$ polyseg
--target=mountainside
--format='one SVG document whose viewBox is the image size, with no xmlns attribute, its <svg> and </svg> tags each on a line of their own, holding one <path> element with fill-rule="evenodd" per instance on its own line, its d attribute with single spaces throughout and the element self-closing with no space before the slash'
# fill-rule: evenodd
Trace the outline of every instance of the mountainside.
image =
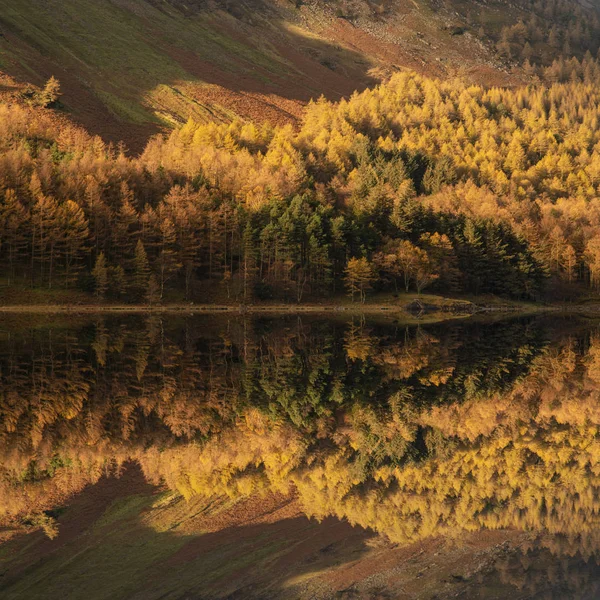
<svg viewBox="0 0 600 600">
<path fill-rule="evenodd" d="M 589 59 L 557 63 L 544 74 L 560 81 L 549 86 L 543 83 L 512 89 L 477 86 L 456 80 L 444 82 L 411 73 L 395 73 L 388 82 L 334 104 L 323 99 L 309 105 L 298 128 L 233 121 L 227 124 L 188 122 L 168 136 L 155 136 L 140 157 L 127 157 L 46 108 L 0 104 L 0 186 L 0 269 L 4 284 L 25 298 L 33 286 L 51 293 L 62 288 L 94 292 L 98 301 L 249 303 L 266 300 L 289 302 L 315 301 L 342 295 L 344 287 L 353 300 L 364 302 L 370 291 L 399 295 L 398 291 L 470 295 L 493 294 L 516 299 L 540 299 L 548 291 L 557 298 L 582 297 L 600 290 L 600 62 Z M 42 105 L 52 98 L 51 84 L 31 98 Z"/>
<path fill-rule="evenodd" d="M 504 5 L 447 4 L 437 8 L 418 2 L 402 14 L 400 2 L 388 5 L 323 3 L 296 6 L 272 2 L 232 4 L 170 4 L 137 0 L 90 3 L 88 13 L 72 0 L 42 6 L 33 0 L 20 0 L 3 9 L 5 62 L 11 72 L 0 77 L 0 282 L 16 298 L 33 287 L 55 299 L 58 289 L 94 293 L 98 301 L 246 303 L 257 301 L 312 302 L 344 294 L 363 303 L 369 293 L 429 292 L 465 296 L 493 294 L 518 300 L 585 298 L 600 291 L 600 63 L 596 58 L 598 18 L 591 8 L 563 1 L 500 9 Z M 101 141 L 122 139 L 138 156 Z M 426 50 L 411 52 L 410 31 Z M 324 93 L 345 99 L 308 101 Z M 484 31 L 452 24 L 469 21 Z M 172 125 L 169 135 L 148 136 Z M 354 93 L 381 77 L 385 82 Z M 415 72 L 417 57 L 427 76 Z"/>
<path fill-rule="evenodd" d="M 88 129 L 114 142 L 123 139 L 134 149 L 141 149 L 150 134 L 193 117 L 197 121 L 228 121 L 237 116 L 258 121 L 295 122 L 307 101 L 322 94 L 333 100 L 375 84 L 402 67 L 441 77 L 464 75 L 475 82 L 502 84 L 526 81 L 526 74 L 517 66 L 525 59 L 544 64 L 561 54 L 582 56 L 587 48 L 596 53 L 600 29 L 596 10 L 591 4 L 567 0 L 546 1 L 402 0 L 241 0 L 106 0 L 9 0 L 0 12 L 0 70 L 18 80 L 40 85 L 53 74 L 62 84 L 64 109 Z"/>
</svg>

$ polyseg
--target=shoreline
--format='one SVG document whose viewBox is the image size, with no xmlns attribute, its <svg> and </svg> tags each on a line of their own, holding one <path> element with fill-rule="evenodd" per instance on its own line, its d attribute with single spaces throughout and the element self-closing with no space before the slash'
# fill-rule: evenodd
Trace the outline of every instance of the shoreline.
<svg viewBox="0 0 600 600">
<path fill-rule="evenodd" d="M 355 305 L 320 305 L 316 304 L 294 305 L 285 304 L 277 305 L 224 305 L 202 304 L 185 305 L 179 304 L 151 305 L 72 305 L 68 304 L 44 305 L 12 305 L 0 306 L 0 313 L 8 314 L 29 313 L 67 314 L 98 313 L 143 313 L 216 314 L 223 313 L 244 315 L 249 314 L 271 313 L 292 314 L 301 313 L 370 314 L 394 314 L 401 313 L 406 316 L 444 314 L 442 315 L 467 316 L 485 313 L 508 313 L 553 312 L 579 313 L 588 311 L 600 312 L 600 305 L 593 307 L 568 307 L 556 305 L 532 306 L 506 305 L 495 305 L 487 306 L 470 303 L 466 305 L 456 304 L 440 305 L 424 304 L 420 310 L 409 305 L 379 305 L 366 303 Z"/>
</svg>

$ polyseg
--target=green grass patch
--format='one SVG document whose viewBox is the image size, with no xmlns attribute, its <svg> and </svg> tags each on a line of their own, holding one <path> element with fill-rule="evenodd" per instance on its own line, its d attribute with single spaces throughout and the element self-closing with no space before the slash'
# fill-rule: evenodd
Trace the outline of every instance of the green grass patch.
<svg viewBox="0 0 600 600">
<path fill-rule="evenodd" d="M 54 598 L 68 598 L 74 600 L 113 600 L 131 598 L 135 591 L 143 589 L 148 578 L 173 554 L 186 542 L 186 537 L 157 533 L 140 518 L 141 509 L 151 505 L 155 497 L 138 495 L 122 499 L 113 503 L 91 529 L 74 541 L 60 547 L 1 594 L 3 598 L 14 600 L 24 598 L 31 600 Z"/>
<path fill-rule="evenodd" d="M 139 515 L 142 510 L 152 505 L 154 498 L 146 495 L 137 495 L 118 499 L 114 501 L 100 518 L 94 525 L 94 530 L 105 527 L 113 526 L 119 522 L 134 519 Z"/>
<path fill-rule="evenodd" d="M 85 88 L 91 90 L 104 105 L 120 120 L 136 124 L 157 123 L 170 120 L 159 114 L 172 113 L 182 118 L 203 111 L 195 101 L 184 94 L 170 101 L 161 88 L 160 98 L 154 98 L 158 86 L 173 86 L 186 82 L 202 84 L 201 78 L 186 71 L 182 57 L 186 54 L 214 64 L 231 73 L 246 73 L 250 66 L 261 70 L 254 74 L 258 80 L 270 81 L 265 72 L 286 77 L 291 67 L 267 42 L 258 40 L 251 45 L 239 40 L 220 25 L 227 23 L 235 30 L 235 20 L 222 12 L 216 19 L 205 12 L 190 17 L 164 3 L 159 11 L 152 3 L 139 0 L 124 3 L 90 0 L 13 0 L 1 10 L 0 25 L 18 36 L 24 44 L 12 53 L 5 43 L 0 42 L 3 66 L 14 54 L 14 60 L 38 78 L 36 66 L 39 54 L 77 76 Z"/>
</svg>

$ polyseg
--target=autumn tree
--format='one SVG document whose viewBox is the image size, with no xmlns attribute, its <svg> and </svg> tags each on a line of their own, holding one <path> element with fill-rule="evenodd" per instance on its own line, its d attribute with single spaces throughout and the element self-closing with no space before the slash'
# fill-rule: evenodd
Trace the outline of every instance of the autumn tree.
<svg viewBox="0 0 600 600">
<path fill-rule="evenodd" d="M 39 264 L 40 283 L 47 284 L 48 289 L 52 287 L 54 270 L 58 244 L 61 237 L 61 233 L 59 225 L 59 206 L 54 198 L 39 194 L 32 210 L 32 265 Z"/>
<path fill-rule="evenodd" d="M 59 81 L 53 76 L 51 76 L 37 96 L 37 100 L 40 106 L 45 108 L 54 106 L 58 101 L 61 96 L 61 89 Z"/>
<path fill-rule="evenodd" d="M 108 274 L 108 288 L 112 297 L 121 298 L 127 290 L 127 279 L 125 271 L 121 265 L 114 266 L 113 265 L 108 267 L 107 276 Z"/>
<path fill-rule="evenodd" d="M 439 274 L 435 270 L 435 266 L 425 250 L 419 248 L 419 256 L 415 270 L 415 274 L 414 276 L 417 293 L 420 294 L 425 288 L 429 286 L 439 278 Z"/>
<path fill-rule="evenodd" d="M 150 275 L 150 268 L 146 251 L 142 241 L 138 240 L 135 250 L 135 253 L 133 263 L 133 270 L 130 287 L 133 298 L 139 301 L 147 294 Z M 158 285 L 154 279 L 155 286 Z"/>
<path fill-rule="evenodd" d="M 147 288 L 145 291 L 144 298 L 148 304 L 153 305 L 160 302 L 162 298 L 161 293 L 161 288 L 159 283 L 154 275 L 150 275 L 148 279 Z"/>
<path fill-rule="evenodd" d="M 590 286 L 599 291 L 600 287 L 600 235 L 596 235 L 588 241 L 584 255 L 584 259 L 589 271 L 590 283 Z"/>
<path fill-rule="evenodd" d="M 564 247 L 562 252 L 561 259 L 561 265 L 568 283 L 572 283 L 574 276 L 575 278 L 577 263 L 577 254 L 575 250 L 572 245 L 568 244 Z"/>
<path fill-rule="evenodd" d="M 353 302 L 356 294 L 358 294 L 360 302 L 364 303 L 366 299 L 366 292 L 370 289 L 374 279 L 374 274 L 372 265 L 365 257 L 360 258 L 353 258 L 349 260 L 345 270 L 345 283 L 349 294 Z"/>
<path fill-rule="evenodd" d="M 100 253 L 97 258 L 92 274 L 94 278 L 95 286 L 95 291 L 96 297 L 100 300 L 104 300 L 108 286 L 108 270 L 104 253 Z"/>
<path fill-rule="evenodd" d="M 8 268 L 6 269 L 7 283 L 10 286 L 15 276 L 15 266 L 20 254 L 26 249 L 28 241 L 27 238 L 27 232 L 28 215 L 25 209 L 18 199 L 15 191 L 8 189 L 4 195 L 4 202 L 0 204 L 0 252 L 4 254 L 8 263 Z"/>
<path fill-rule="evenodd" d="M 436 232 L 432 234 L 428 233 L 422 235 L 420 239 L 420 243 L 427 254 L 432 273 L 438 276 L 431 281 L 431 283 L 435 282 L 442 290 L 447 291 L 454 292 L 460 289 L 461 279 L 461 274 L 458 264 L 458 260 L 454 248 L 450 239 L 447 234 L 440 234 Z"/>
<path fill-rule="evenodd" d="M 407 240 L 389 240 L 385 245 L 382 252 L 375 255 L 374 259 L 375 263 L 385 277 L 391 279 L 397 288 L 396 282 L 400 279 L 402 279 L 405 291 L 408 292 L 413 281 L 416 285 L 418 273 L 423 282 L 422 287 L 425 285 L 425 271 L 429 270 L 425 267 L 425 263 L 429 264 L 427 253 Z"/>
<path fill-rule="evenodd" d="M 173 223 L 170 219 L 166 219 L 161 222 L 160 227 L 159 253 L 157 263 L 159 277 L 158 282 L 160 290 L 160 299 L 164 297 L 165 284 L 169 279 L 175 275 L 177 271 L 182 265 L 178 261 L 176 245 L 176 231 Z"/>
<path fill-rule="evenodd" d="M 244 304 L 253 299 L 255 281 L 259 270 L 257 264 L 257 254 L 255 246 L 255 233 L 249 222 L 244 229 L 242 241 L 242 255 L 240 265 L 240 271 L 242 283 L 242 297 Z"/>
<path fill-rule="evenodd" d="M 63 257 L 65 276 L 65 285 L 68 287 L 75 281 L 79 272 L 82 267 L 82 260 L 84 256 L 85 246 L 88 240 L 88 222 L 85 216 L 83 209 L 73 201 L 67 200 L 60 208 L 58 226 L 62 235 L 60 251 Z"/>
</svg>

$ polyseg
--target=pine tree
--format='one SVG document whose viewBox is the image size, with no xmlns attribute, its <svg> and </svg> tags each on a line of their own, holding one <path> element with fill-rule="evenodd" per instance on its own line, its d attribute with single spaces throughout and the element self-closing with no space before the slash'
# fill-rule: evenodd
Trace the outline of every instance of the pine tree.
<svg viewBox="0 0 600 600">
<path fill-rule="evenodd" d="M 159 253 L 157 264 L 159 278 L 158 282 L 160 291 L 160 299 L 164 297 L 165 284 L 169 279 L 175 275 L 177 271 L 182 265 L 177 261 L 176 238 L 175 227 L 173 223 L 170 219 L 164 219 L 160 225 L 160 230 Z"/>
<path fill-rule="evenodd" d="M 466 276 L 467 289 L 473 293 L 478 294 L 484 291 L 483 286 L 487 271 L 488 262 L 485 251 L 481 230 L 471 218 L 463 222 L 459 240 L 459 267 Z"/>
<path fill-rule="evenodd" d="M 65 280 L 65 285 L 69 286 L 75 281 L 82 266 L 82 261 L 86 243 L 88 239 L 88 223 L 83 211 L 75 202 L 69 200 L 60 207 L 59 224 L 62 235 L 61 252 L 64 256 Z"/>
<path fill-rule="evenodd" d="M 162 299 L 160 286 L 155 276 L 151 275 L 148 280 L 148 284 L 144 298 L 148 304 L 153 305 L 160 302 Z"/>
<path fill-rule="evenodd" d="M 568 244 L 564 248 L 562 252 L 561 261 L 562 268 L 564 269 L 565 276 L 569 284 L 572 282 L 574 277 L 577 264 L 577 255 L 572 245 Z"/>
<path fill-rule="evenodd" d="M 32 265 L 37 261 L 39 265 L 40 281 L 43 284 L 47 282 L 50 289 L 52 287 L 54 266 L 55 265 L 56 251 L 61 235 L 59 223 L 59 207 L 53 197 L 39 195 L 32 209 L 32 223 L 33 227 L 32 242 Z"/>
<path fill-rule="evenodd" d="M 111 296 L 119 299 L 124 294 L 127 286 L 125 270 L 119 265 L 117 266 L 110 266 L 108 269 L 108 286 Z"/>
<path fill-rule="evenodd" d="M 7 190 L 4 195 L 4 201 L 0 206 L 0 253 L 4 255 L 5 259 L 8 263 L 8 269 L 6 270 L 7 280 L 7 284 L 10 286 L 15 276 L 15 267 L 20 255 L 24 252 L 27 246 L 28 222 L 28 216 L 22 204 L 20 203 L 14 190 Z"/>
<path fill-rule="evenodd" d="M 100 253 L 97 258 L 92 274 L 95 282 L 95 291 L 96 297 L 100 300 L 104 300 L 108 286 L 108 270 L 104 253 Z"/>
<path fill-rule="evenodd" d="M 135 250 L 133 266 L 133 270 L 130 288 L 132 297 L 133 300 L 138 301 L 142 300 L 148 291 L 148 283 L 150 275 L 150 268 L 145 248 L 141 240 L 138 240 Z"/>
<path fill-rule="evenodd" d="M 243 251 L 241 259 L 242 294 L 243 302 L 248 303 L 253 299 L 255 282 L 258 273 L 257 258 L 257 254 L 255 244 L 255 232 L 250 223 L 247 223 L 243 235 L 242 245 Z"/>
<path fill-rule="evenodd" d="M 61 96 L 61 89 L 59 81 L 52 75 L 46 83 L 44 87 L 38 95 L 38 101 L 39 105 L 46 108 L 55 106 Z"/>
<path fill-rule="evenodd" d="M 437 233 L 431 234 L 423 234 L 420 239 L 420 243 L 424 248 L 433 266 L 433 271 L 438 275 L 436 286 L 445 292 L 457 292 L 460 288 L 461 276 L 456 255 L 450 239 L 446 234 L 441 234 Z"/>
<path fill-rule="evenodd" d="M 132 195 L 128 188 L 121 186 L 121 194 L 123 201 L 118 210 L 112 219 L 113 223 L 111 230 L 111 253 L 120 263 L 125 264 L 132 259 L 138 236 L 139 216 L 132 203 Z"/>
<path fill-rule="evenodd" d="M 600 235 L 596 235 L 588 241 L 584 255 L 584 259 L 589 271 L 590 281 L 590 286 L 597 290 L 600 290 Z"/>
</svg>

